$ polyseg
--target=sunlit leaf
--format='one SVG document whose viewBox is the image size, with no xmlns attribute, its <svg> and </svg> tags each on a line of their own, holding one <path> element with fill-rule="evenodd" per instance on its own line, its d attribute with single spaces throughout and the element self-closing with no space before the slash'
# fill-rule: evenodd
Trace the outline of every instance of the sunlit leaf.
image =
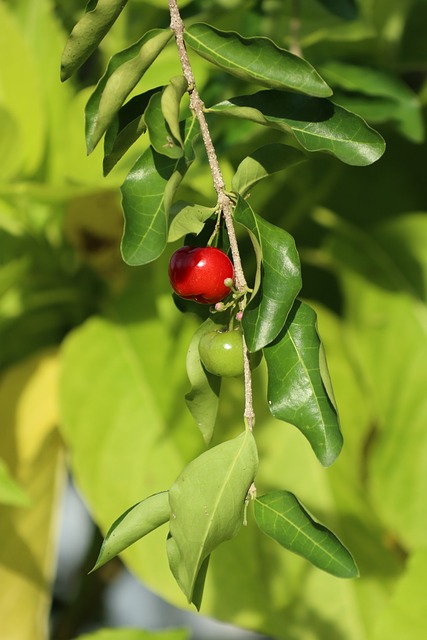
<svg viewBox="0 0 427 640">
<path fill-rule="evenodd" d="M 56 354 L 43 352 L 4 371 L 0 379 L 0 403 L 2 407 L 2 427 L 0 431 L 0 451 L 13 476 L 29 497 L 31 503 L 28 507 L 0 506 L 0 579 L 2 587 L 2 596 L 0 604 L 1 633 L 4 638 L 31 638 L 35 640 L 46 640 L 51 599 L 50 585 L 53 578 L 56 555 L 54 543 L 57 530 L 57 514 L 59 494 L 64 482 L 64 472 L 63 447 L 57 431 L 58 413 L 56 400 L 58 365 Z"/>
<path fill-rule="evenodd" d="M 275 341 L 263 349 L 268 369 L 268 399 L 270 411 L 276 418 L 292 424 L 301 430 L 310 443 L 319 461 L 325 466 L 331 465 L 339 454 L 342 446 L 342 438 L 337 414 L 333 399 L 328 394 L 328 390 L 331 386 L 321 352 L 321 344 L 317 329 L 316 313 L 307 304 L 296 301 L 284 328 Z M 322 358 L 322 369 L 319 367 Z"/>
<path fill-rule="evenodd" d="M 203 23 L 197 23 L 189 26 L 184 33 L 185 42 L 200 55 L 219 67 L 240 78 L 276 89 L 290 89 L 311 95 L 324 97 L 332 95 L 331 89 L 308 62 L 286 50 L 278 48 L 269 38 L 245 38 L 235 32 L 229 31 L 225 32 Z"/>
<path fill-rule="evenodd" d="M 0 457 L 0 504 L 22 506 L 28 506 L 30 503 L 29 497 L 17 482 L 12 478 L 4 461 Z"/>
<path fill-rule="evenodd" d="M 182 76 L 176 76 L 171 78 L 170 82 L 164 89 L 161 98 L 161 109 L 168 126 L 173 136 L 182 144 L 180 129 L 180 120 L 179 116 L 181 100 L 187 90 L 187 80 Z"/>
<path fill-rule="evenodd" d="M 186 361 L 187 374 L 191 385 L 191 390 L 187 393 L 185 397 L 187 405 L 201 432 L 207 445 L 211 440 L 217 415 L 220 389 L 221 387 L 221 378 L 206 371 L 201 362 L 198 348 L 201 337 L 215 328 L 217 324 L 209 317 L 198 329 L 194 335 L 189 346 Z"/>
<path fill-rule="evenodd" d="M 105 132 L 127 97 L 152 63 L 166 45 L 173 33 L 168 29 L 154 29 L 149 31 L 133 45 L 113 56 L 110 61 L 107 69 L 90 98 L 86 107 L 86 136 L 87 150 L 90 154 Z"/>
<path fill-rule="evenodd" d="M 96 5 L 93 9 L 88 4 L 87 11 L 74 27 L 66 43 L 62 57 L 61 64 L 61 80 L 63 81 L 69 78 L 90 56 L 110 29 L 127 3 L 127 0 L 97 0 Z"/>
<path fill-rule="evenodd" d="M 282 329 L 302 284 L 299 258 L 293 237 L 285 231 L 266 221 L 255 213 L 247 202 L 239 197 L 234 213 L 234 219 L 248 229 L 259 254 L 259 258 L 262 262 L 262 272 L 260 286 L 256 294 L 244 311 L 243 320 L 243 326 L 246 342 L 250 351 L 257 351 L 273 341 Z"/>
<path fill-rule="evenodd" d="M 173 242 L 189 234 L 193 234 L 198 235 L 203 228 L 205 223 L 214 213 L 213 208 L 195 204 L 189 204 L 185 202 L 179 201 L 172 205 L 170 212 L 170 222 L 168 238 L 168 242 Z"/>
<path fill-rule="evenodd" d="M 122 186 L 123 206 L 125 218 L 125 228 L 122 244 L 122 252 L 124 260 L 131 265 L 139 265 L 148 263 L 159 257 L 167 244 L 169 212 L 174 194 L 184 175 L 191 161 L 184 158 L 175 159 L 159 154 L 150 146 L 135 164 Z M 198 132 L 196 120 L 194 118 L 185 122 L 186 127 L 183 133 L 185 148 L 191 148 L 192 141 Z"/>
<path fill-rule="evenodd" d="M 112 629 L 103 629 L 90 633 L 79 635 L 75 640 L 189 640 L 189 632 L 185 629 L 171 629 L 156 631 L 146 631 L 141 629 L 129 628 L 116 628 Z"/>
<path fill-rule="evenodd" d="M 209 108 L 208 111 L 226 116 L 246 119 L 262 125 L 272 127 L 293 134 L 302 147 L 308 151 L 322 151 L 332 154 L 347 164 L 359 166 L 368 165 L 379 159 L 384 152 L 385 144 L 381 136 L 367 125 L 360 117 L 334 104 L 328 100 L 279 91 L 263 91 L 250 95 L 232 98 Z"/>
<path fill-rule="evenodd" d="M 95 570 L 99 568 L 128 547 L 169 520 L 170 514 L 168 492 L 164 491 L 153 495 L 141 501 L 124 512 L 111 526 L 105 537 L 93 570 Z"/>
<path fill-rule="evenodd" d="M 168 555 L 172 571 L 179 585 L 190 602 L 194 601 L 194 592 L 196 581 L 204 561 L 218 545 L 236 536 L 242 526 L 245 498 L 256 473 L 258 460 L 255 442 L 251 432 L 247 430 L 236 438 L 222 443 L 202 454 L 187 465 L 169 491 L 171 513 L 170 534 L 167 544 Z M 198 593 L 198 606 L 202 594 Z"/>
<path fill-rule="evenodd" d="M 350 553 L 333 533 L 323 525 L 313 519 L 293 494 L 287 491 L 274 491 L 256 499 L 254 505 L 254 512 L 256 521 L 261 530 L 287 549 L 302 556 L 319 568 L 338 577 L 345 578 L 354 578 L 358 576 L 358 570 Z"/>
<path fill-rule="evenodd" d="M 0 116 L 6 113 L 6 123 L 12 128 L 1 131 L 4 145 L 11 131 L 14 135 L 11 150 L 7 151 L 7 156 L 13 164 L 10 169 L 6 168 L 5 177 L 10 175 L 9 170 L 13 169 L 14 174 L 19 168 L 26 175 L 33 173 L 38 167 L 44 151 L 45 139 L 48 122 L 40 78 L 35 56 L 12 13 L 13 5 L 10 9 L 6 2 L 0 2 L 0 57 L 3 62 L 0 66 L 0 99 L 1 107 Z M 19 148 L 13 149 L 16 144 Z"/>
</svg>

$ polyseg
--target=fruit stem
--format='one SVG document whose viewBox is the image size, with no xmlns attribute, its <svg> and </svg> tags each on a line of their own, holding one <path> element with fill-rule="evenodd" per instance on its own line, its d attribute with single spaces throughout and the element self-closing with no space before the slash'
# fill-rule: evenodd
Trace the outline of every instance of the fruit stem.
<svg viewBox="0 0 427 640">
<path fill-rule="evenodd" d="M 229 239 L 235 274 L 235 286 L 238 291 L 244 293 L 248 290 L 247 284 L 243 270 L 232 215 L 233 201 L 226 191 L 225 184 L 219 164 L 215 148 L 209 130 L 204 111 L 204 104 L 197 90 L 195 79 L 183 37 L 185 27 L 180 14 L 177 0 L 169 0 L 170 27 L 174 34 L 183 73 L 187 83 L 190 100 L 190 109 L 198 120 L 212 176 L 214 188 L 217 194 L 218 207 L 222 213 Z M 249 358 L 245 340 L 243 335 L 244 358 L 245 404 L 244 418 L 248 421 L 249 428 L 252 430 L 255 420 L 252 399 L 252 382 Z M 244 311 L 246 297 L 243 294 L 239 301 L 239 310 Z"/>
</svg>

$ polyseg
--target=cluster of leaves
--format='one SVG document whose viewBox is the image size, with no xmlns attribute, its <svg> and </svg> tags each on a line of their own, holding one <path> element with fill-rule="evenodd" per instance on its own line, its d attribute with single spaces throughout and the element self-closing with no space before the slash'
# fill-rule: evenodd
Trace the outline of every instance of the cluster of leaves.
<svg viewBox="0 0 427 640">
<path fill-rule="evenodd" d="M 292 235 L 261 218 L 246 201 L 250 190 L 259 180 L 304 159 L 303 151 L 324 151 L 351 165 L 363 166 L 374 162 L 384 153 L 384 140 L 358 116 L 328 100 L 333 90 L 308 62 L 262 37 L 245 38 L 237 32 L 222 31 L 208 24 L 194 22 L 183 31 L 186 46 L 224 72 L 265 89 L 252 94 L 232 97 L 208 108 L 207 113 L 253 122 L 290 134 L 294 146 L 275 144 L 260 147 L 241 161 L 231 183 L 235 201 L 233 221 L 248 231 L 256 254 L 257 268 L 253 293 L 243 315 L 242 327 L 249 352 L 263 350 L 268 370 L 268 403 L 272 415 L 301 429 L 324 467 L 332 464 L 342 448 L 342 436 L 323 349 L 316 329 L 316 315 L 309 305 L 296 299 L 302 285 L 300 261 Z M 136 161 L 121 188 L 125 225 L 121 252 L 128 265 L 143 265 L 160 258 L 168 241 L 171 227 L 173 241 L 194 232 L 201 234 L 215 214 L 215 206 L 211 209 L 180 201 L 173 212 L 175 193 L 195 158 L 194 144 L 200 128 L 196 112 L 182 118 L 184 94 L 191 91 L 184 76 L 174 76 L 167 85 L 130 95 L 173 36 L 172 29 L 151 29 L 130 46 L 114 55 L 86 105 L 86 145 L 90 154 L 104 135 L 104 173 L 108 173 L 144 131 L 148 133 L 150 146 Z M 155 494 L 122 515 L 109 530 L 96 567 L 169 520 L 167 551 L 171 571 L 188 599 L 199 608 L 210 554 L 219 544 L 235 536 L 243 523 L 245 506 L 258 468 L 257 447 L 248 426 L 242 435 L 210 449 L 188 464 L 168 492 Z M 339 577 L 355 577 L 358 571 L 351 556 L 334 535 L 313 520 L 292 493 L 282 491 L 255 498 L 255 519 L 260 529 L 286 547 L 306 557 L 317 566 Z M 116 20 L 125 3 L 100 1 L 89 4 L 67 41 L 61 64 L 62 80 L 66 79 L 87 60 Z M 221 383 L 204 369 L 197 350 L 201 336 L 212 330 L 213 322 L 209 317 L 194 334 L 187 358 L 187 371 L 193 387 L 187 396 L 189 407 L 208 445 L 212 441 Z"/>
<path fill-rule="evenodd" d="M 357 112 L 386 135 L 389 151 L 379 162 L 360 170 L 323 153 L 307 153 L 303 164 L 300 143 L 289 129 L 266 126 L 247 104 L 250 119 L 209 116 L 228 184 L 276 227 L 291 230 L 299 247 L 304 273 L 303 297 L 316 309 L 334 385 L 346 445 L 332 468 L 323 470 L 298 430 L 279 425 L 265 403 L 268 384 L 265 365 L 254 372 L 254 397 L 257 410 L 256 444 L 262 461 L 257 472 L 257 485 L 271 495 L 271 507 L 285 510 L 275 488 L 286 485 L 289 510 L 297 505 L 291 493 L 335 528 L 350 547 L 361 570 L 361 580 L 339 581 L 275 544 L 252 526 L 241 528 L 239 536 L 216 549 L 210 563 L 203 603 L 206 614 L 280 638 L 368 640 L 396 637 L 426 638 L 424 598 L 427 574 L 425 489 L 426 413 L 425 384 L 426 232 L 423 127 L 426 3 L 422 0 L 361 0 L 357 2 L 301 2 L 300 46 L 334 91 L 332 103 Z M 58 62 L 66 36 L 57 16 L 69 30 L 83 8 L 78 0 L 66 4 L 47 0 L 6 0 L 0 6 L 0 49 L 7 64 L 1 66 L 0 124 L 3 142 L 0 163 L 1 403 L 1 528 L 0 578 L 8 597 L 1 606 L 3 634 L 45 639 L 50 595 L 45 586 L 53 571 L 52 527 L 65 463 L 57 424 L 67 447 L 67 461 L 94 518 L 104 532 L 126 506 L 172 485 L 185 466 L 205 449 L 182 399 L 188 388 L 183 362 L 197 326 L 194 316 L 182 316 L 174 309 L 165 277 L 168 251 L 143 268 L 126 269 L 116 250 L 122 228 L 116 193 L 137 158 L 148 149 L 148 136 L 140 136 L 103 179 L 101 148 L 83 162 L 82 111 L 99 65 L 137 38 L 141 17 L 149 29 L 168 22 L 164 0 L 131 0 L 110 34 L 72 83 L 58 84 Z M 260 33 L 289 48 L 290 1 L 197 0 L 183 3 L 187 26 L 206 20 L 222 32 L 233 29 L 252 37 Z M 201 232 L 212 211 L 212 191 L 204 157 L 196 150 L 194 161 L 178 189 L 169 216 L 168 241 Z M 165 552 L 165 531 L 161 528 L 122 552 L 125 562 L 149 587 L 181 607 L 183 598 L 171 579 Z M 242 81 L 196 55 L 192 59 L 201 92 L 210 106 L 249 92 Z M 222 387 L 213 444 L 238 437 L 241 430 L 241 384 L 232 380 Z M 146 88 L 164 86 L 181 72 L 172 38 L 142 80 Z M 99 632 L 99 637 L 150 637 L 154 634 L 124 630 Z M 240 244 L 243 257 L 251 264 L 251 244 L 242 232 Z M 246 192 L 235 184 L 250 166 Z M 170 631 L 153 637 L 185 637 L 187 633 Z M 293 307 L 286 322 L 302 309 Z M 62 349 L 45 350 L 46 345 L 62 345 Z M 86 578 L 94 581 L 103 569 Z"/>
</svg>

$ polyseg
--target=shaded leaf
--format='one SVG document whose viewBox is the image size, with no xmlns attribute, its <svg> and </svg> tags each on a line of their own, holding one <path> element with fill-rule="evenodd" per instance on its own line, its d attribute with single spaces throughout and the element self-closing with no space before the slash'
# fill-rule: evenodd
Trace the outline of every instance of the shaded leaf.
<svg viewBox="0 0 427 640">
<path fill-rule="evenodd" d="M 198 131 L 197 120 L 193 118 L 186 121 L 183 136 L 186 153 L 186 158 L 174 159 L 158 154 L 152 147 L 148 148 L 135 164 L 121 188 L 125 221 L 125 228 L 122 243 L 122 254 L 125 261 L 131 265 L 145 264 L 154 260 L 160 256 L 167 243 L 169 210 L 176 190 L 188 168 L 191 161 L 192 147 L 192 142 Z"/>
<path fill-rule="evenodd" d="M 107 175 L 115 165 L 133 144 L 146 130 L 146 126 L 144 117 L 144 113 L 151 97 L 157 92 L 161 91 L 162 87 L 156 87 L 146 92 L 133 97 L 121 107 L 108 128 L 105 135 L 104 142 L 104 154 L 103 167 L 104 175 Z"/>
<path fill-rule="evenodd" d="M 322 72 L 331 84 L 339 89 L 334 93 L 334 101 L 348 109 L 356 111 L 373 122 L 394 122 L 400 132 L 414 142 L 421 142 L 424 138 L 424 127 L 421 102 L 416 94 L 407 84 L 391 73 L 377 69 L 353 65 L 337 61 L 330 61 L 322 66 Z"/>
<path fill-rule="evenodd" d="M 358 9 L 355 0 L 318 0 L 321 4 L 325 6 L 330 12 L 338 16 L 348 20 L 352 20 L 358 17 Z"/>
<path fill-rule="evenodd" d="M 248 348 L 251 352 L 259 350 L 273 341 L 281 331 L 296 298 L 302 286 L 300 262 L 294 240 L 290 234 L 266 221 L 256 214 L 245 200 L 239 197 L 234 212 L 234 219 L 249 231 L 262 265 L 262 272 L 259 289 L 244 311 L 242 324 Z"/>
<path fill-rule="evenodd" d="M 254 513 L 257 524 L 261 530 L 287 549 L 302 556 L 319 568 L 338 577 L 345 578 L 353 578 L 358 577 L 358 569 L 350 553 L 333 533 L 320 523 L 314 520 L 297 499 L 295 495 L 287 491 L 274 491 L 256 499 L 254 503 Z"/>
<path fill-rule="evenodd" d="M 186 364 L 187 374 L 191 385 L 191 389 L 185 396 L 186 404 L 202 434 L 206 444 L 209 444 L 212 438 L 218 409 L 219 397 L 221 385 L 221 378 L 206 371 L 201 362 L 198 348 L 201 337 L 216 328 L 216 324 L 211 318 L 207 318 L 194 334 L 189 347 L 186 360 Z"/>
<path fill-rule="evenodd" d="M 317 72 L 308 62 L 284 49 L 280 49 L 270 39 L 261 37 L 245 38 L 235 32 L 230 31 L 224 32 L 204 23 L 197 23 L 189 26 L 184 33 L 185 43 L 200 55 L 222 69 L 246 81 L 254 82 L 274 89 L 289 89 L 311 95 L 324 97 L 330 96 L 332 92 L 330 88 Z"/>
<path fill-rule="evenodd" d="M 93 9 L 89 2 L 86 11 L 86 12 L 74 27 L 67 41 L 62 55 L 61 64 L 61 80 L 64 81 L 70 77 L 90 56 L 110 29 L 127 3 L 127 0 L 97 0 L 96 5 Z"/>
<path fill-rule="evenodd" d="M 251 188 L 261 180 L 277 172 L 282 171 L 293 165 L 304 161 L 305 157 L 300 151 L 287 145 L 276 143 L 272 143 L 259 148 L 241 161 L 232 179 L 231 186 L 232 190 L 244 197 L 249 192 Z"/>
<path fill-rule="evenodd" d="M 296 301 L 284 328 L 275 341 L 263 349 L 268 369 L 268 399 L 270 411 L 276 418 L 292 424 L 301 430 L 310 443 L 319 461 L 325 466 L 331 465 L 339 454 L 342 446 L 342 437 L 333 398 L 328 395 L 328 391 L 331 387 L 317 330 L 316 314 L 307 304 Z"/>
<path fill-rule="evenodd" d="M 214 211 L 212 207 L 207 207 L 196 204 L 189 204 L 185 202 L 179 201 L 172 205 L 170 212 L 170 222 L 168 238 L 168 242 L 173 242 L 189 234 L 193 234 L 198 235 L 204 227 L 206 221 L 213 215 Z"/>
<path fill-rule="evenodd" d="M 151 144 L 157 153 L 164 155 L 170 158 L 181 158 L 184 153 L 182 145 L 172 134 L 163 114 L 161 103 L 162 97 L 162 93 L 155 93 L 151 98 L 145 112 L 145 121 L 150 138 Z"/>
<path fill-rule="evenodd" d="M 106 71 L 88 101 L 86 108 L 86 136 L 87 152 L 91 153 L 110 124 L 126 98 L 158 55 L 166 45 L 173 33 L 168 29 L 154 29 L 149 31 L 140 39 L 128 48 L 118 53 L 111 58 Z"/>
<path fill-rule="evenodd" d="M 248 490 L 256 474 L 258 460 L 255 442 L 251 432 L 247 430 L 236 438 L 223 443 L 209 450 L 190 462 L 174 483 L 169 492 L 171 513 L 170 532 L 171 536 L 166 543 L 171 570 L 189 602 L 194 602 L 195 585 L 205 560 L 219 544 L 236 536 L 240 529 L 243 521 L 244 505 Z M 200 581 L 198 585 L 197 602 L 200 607 Z"/>
<path fill-rule="evenodd" d="M 93 571 L 101 567 L 128 547 L 169 520 L 170 514 L 168 492 L 164 491 L 153 495 L 141 501 L 124 512 L 111 526 L 105 537 L 96 562 Z"/>
<path fill-rule="evenodd" d="M 292 133 L 301 146 L 308 151 L 323 151 L 332 154 L 347 164 L 359 166 L 368 165 L 379 159 L 384 152 L 385 144 L 381 136 L 367 125 L 360 117 L 325 99 L 308 97 L 287 92 L 271 90 L 272 91 L 261 91 L 252 95 L 236 97 L 211 107 L 206 111 L 227 116 L 246 119 L 262 125 L 272 127 L 288 133 Z"/>
</svg>

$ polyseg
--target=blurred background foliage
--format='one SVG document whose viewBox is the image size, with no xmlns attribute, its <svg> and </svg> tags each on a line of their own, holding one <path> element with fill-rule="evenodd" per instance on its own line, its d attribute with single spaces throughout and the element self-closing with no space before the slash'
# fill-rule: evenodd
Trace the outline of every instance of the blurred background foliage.
<svg viewBox="0 0 427 640">
<path fill-rule="evenodd" d="M 334 101 L 360 114 L 384 135 L 388 151 L 374 166 L 361 168 L 346 166 L 324 154 L 310 154 L 304 162 L 254 187 L 250 202 L 255 211 L 294 235 L 303 261 L 303 296 L 316 306 L 346 441 L 341 456 L 331 469 L 321 469 L 299 431 L 275 421 L 265 409 L 265 369 L 255 371 L 256 434 L 261 460 L 257 486 L 261 493 L 272 488 L 295 489 L 306 505 L 341 537 L 357 559 L 361 579 L 346 583 L 323 573 L 259 536 L 252 522 L 235 540 L 222 546 L 212 558 L 202 613 L 283 640 L 423 640 L 427 635 L 424 598 L 427 591 L 427 415 L 426 374 L 427 350 L 427 159 L 424 131 L 427 94 L 427 2 L 423 0 L 194 0 L 181 3 L 186 22 L 201 21 L 248 36 L 265 35 L 284 48 L 298 48 L 334 88 Z M 118 187 L 147 143 L 143 136 L 106 179 L 102 175 L 102 152 L 99 148 L 87 159 L 84 144 L 84 105 L 111 55 L 135 41 L 147 29 L 168 25 L 167 0 L 131 0 L 110 33 L 73 81 L 59 84 L 59 63 L 66 36 L 85 8 L 81 0 L 1 0 L 0 7 L 0 401 L 2 421 L 0 432 L 0 632 L 6 640 L 39 640 L 48 637 L 51 581 L 54 577 L 59 508 L 66 475 L 70 473 L 102 534 L 123 510 L 149 494 L 168 488 L 187 461 L 204 448 L 185 405 L 185 352 L 198 320 L 175 310 L 167 279 L 167 262 L 175 244 L 155 264 L 129 269 L 121 260 L 119 248 L 123 225 Z M 161 529 L 123 554 L 128 568 L 152 590 L 181 608 L 186 605 L 169 572 L 164 547 L 165 530 Z M 228 122 L 211 116 L 209 121 L 227 183 L 242 157 L 266 142 L 287 141 L 285 134 L 237 121 Z M 248 89 L 192 55 L 199 89 L 207 105 Z M 242 384 L 234 380 L 223 386 L 217 440 L 231 437 L 241 430 Z M 201 151 L 178 193 L 178 198 L 212 206 L 215 200 L 205 160 Z M 143 79 L 144 90 L 166 82 L 180 71 L 174 46 L 169 45 Z M 70 604 L 75 616 L 66 633 L 53 625 L 52 639 L 76 637 L 83 613 Z M 81 575 L 79 581 L 99 590 L 115 571 L 107 565 L 98 578 Z M 250 244 L 243 234 L 240 245 L 249 269 L 252 262 Z M 184 638 L 188 634 L 176 631 L 155 637 Z M 149 638 L 142 632 L 130 633 L 129 638 Z"/>
</svg>

